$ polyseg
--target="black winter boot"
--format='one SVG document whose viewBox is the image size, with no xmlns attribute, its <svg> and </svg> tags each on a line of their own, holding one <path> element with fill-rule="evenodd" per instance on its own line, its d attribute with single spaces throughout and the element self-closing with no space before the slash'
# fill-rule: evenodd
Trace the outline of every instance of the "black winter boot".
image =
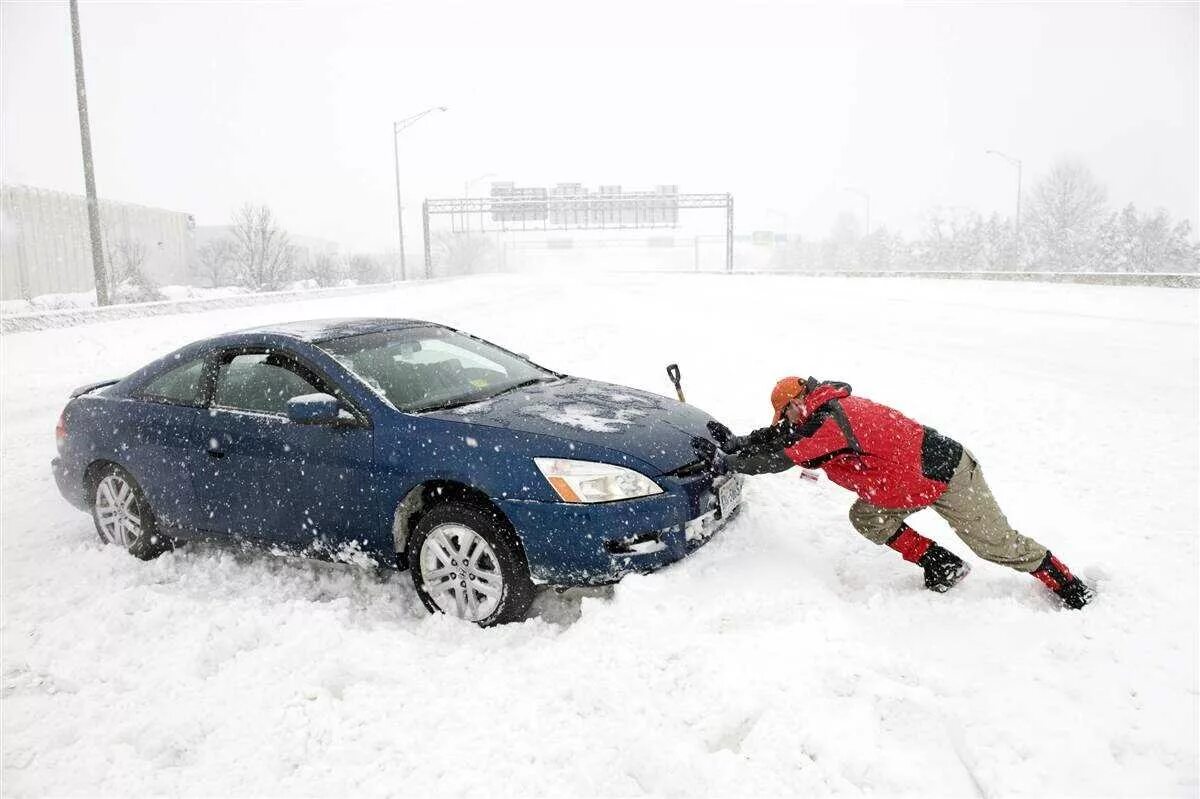
<svg viewBox="0 0 1200 799">
<path fill-rule="evenodd" d="M 1091 602 L 1095 595 L 1094 591 L 1072 574 L 1066 566 L 1048 551 L 1042 562 L 1031 574 L 1044 584 L 1058 596 L 1065 607 L 1072 609 L 1080 609 Z"/>
<path fill-rule="evenodd" d="M 946 592 L 966 576 L 970 571 L 970 566 L 957 556 L 937 544 L 933 544 L 916 563 L 924 569 L 924 581 L 927 589 L 940 593 Z"/>
<path fill-rule="evenodd" d="M 901 524 L 899 531 L 886 541 L 886 545 L 900 553 L 905 560 L 923 567 L 926 588 L 939 593 L 946 592 L 970 572 L 970 567 L 954 554 L 917 532 L 906 524 Z"/>
</svg>

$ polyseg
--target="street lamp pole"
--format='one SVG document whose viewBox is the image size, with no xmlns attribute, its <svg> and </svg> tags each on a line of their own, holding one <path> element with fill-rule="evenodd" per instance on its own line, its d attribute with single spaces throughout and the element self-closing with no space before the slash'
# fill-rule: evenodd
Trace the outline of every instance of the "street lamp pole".
<svg viewBox="0 0 1200 799">
<path fill-rule="evenodd" d="M 425 116 L 436 111 L 447 111 L 447 106 L 439 106 L 427 109 L 417 114 L 393 122 L 393 135 L 394 157 L 397 204 L 400 265 L 400 276 L 402 281 L 407 279 L 406 270 L 406 262 L 404 242 L 403 219 L 400 185 L 400 178 L 398 152 L 398 134 Z"/>
<path fill-rule="evenodd" d="M 856 188 L 850 187 L 845 190 L 861 197 L 865 200 L 865 217 L 866 237 L 870 236 L 871 229 L 870 208 L 870 194 L 863 190 Z"/>
<path fill-rule="evenodd" d="M 1019 236 L 1020 231 L 1022 180 L 1022 161 L 999 151 L 988 149 L 985 154 L 991 154 L 1000 157 L 1016 168 L 1017 172 L 1017 189 L 1016 202 L 1015 221 L 1014 225 L 1015 233 Z"/>
<path fill-rule="evenodd" d="M 467 181 L 464 182 L 464 197 L 469 197 L 470 187 L 483 180 L 490 177 L 495 177 L 495 173 L 486 173 Z"/>
<path fill-rule="evenodd" d="M 470 188 L 476 183 L 490 177 L 496 177 L 495 173 L 486 173 L 464 182 L 463 198 L 466 199 L 470 197 Z M 468 212 L 464 210 L 462 216 L 462 227 L 465 232 L 468 228 Z"/>
</svg>

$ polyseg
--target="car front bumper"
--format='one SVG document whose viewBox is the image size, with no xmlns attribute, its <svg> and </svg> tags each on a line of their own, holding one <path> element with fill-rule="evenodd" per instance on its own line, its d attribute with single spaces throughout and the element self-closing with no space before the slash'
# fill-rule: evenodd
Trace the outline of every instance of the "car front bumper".
<svg viewBox="0 0 1200 799">
<path fill-rule="evenodd" d="M 665 492 L 650 497 L 608 503 L 590 504 L 503 500 L 499 503 L 522 539 L 534 582 L 569 587 L 613 583 L 632 572 L 649 573 L 682 559 L 709 541 L 735 514 L 740 504 L 734 503 L 723 509 L 718 508 L 717 491 L 726 480 L 737 481 L 734 492 L 740 500 L 741 476 L 731 475 L 715 479 L 707 475 L 692 479 L 665 477 L 657 479 Z"/>
</svg>

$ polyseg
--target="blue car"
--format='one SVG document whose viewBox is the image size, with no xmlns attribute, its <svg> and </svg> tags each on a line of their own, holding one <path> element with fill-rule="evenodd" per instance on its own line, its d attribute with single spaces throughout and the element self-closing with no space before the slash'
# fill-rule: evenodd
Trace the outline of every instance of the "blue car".
<svg viewBox="0 0 1200 799">
<path fill-rule="evenodd" d="M 92 515 L 100 538 L 146 560 L 193 538 L 256 545 L 273 552 L 408 568 L 425 607 L 487 625 L 523 619 L 538 586 L 574 587 L 615 582 L 629 572 L 649 572 L 689 555 L 726 523 L 740 503 L 741 479 L 727 472 L 707 426 L 712 417 L 689 405 L 651 393 L 556 373 L 488 342 L 442 325 L 402 319 L 338 319 L 259 327 L 192 343 L 121 379 L 86 386 L 74 391 L 58 423 L 54 477 L 63 496 Z"/>
</svg>

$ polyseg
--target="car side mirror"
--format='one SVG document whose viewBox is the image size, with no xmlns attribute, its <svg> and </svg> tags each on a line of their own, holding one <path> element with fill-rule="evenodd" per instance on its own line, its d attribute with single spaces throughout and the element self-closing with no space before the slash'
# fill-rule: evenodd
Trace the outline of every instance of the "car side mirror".
<svg viewBox="0 0 1200 799">
<path fill-rule="evenodd" d="M 292 398 L 287 403 L 287 411 L 289 420 L 299 424 L 332 424 L 339 421 L 341 408 L 338 400 L 333 396 L 323 393 L 313 393 Z"/>
</svg>

